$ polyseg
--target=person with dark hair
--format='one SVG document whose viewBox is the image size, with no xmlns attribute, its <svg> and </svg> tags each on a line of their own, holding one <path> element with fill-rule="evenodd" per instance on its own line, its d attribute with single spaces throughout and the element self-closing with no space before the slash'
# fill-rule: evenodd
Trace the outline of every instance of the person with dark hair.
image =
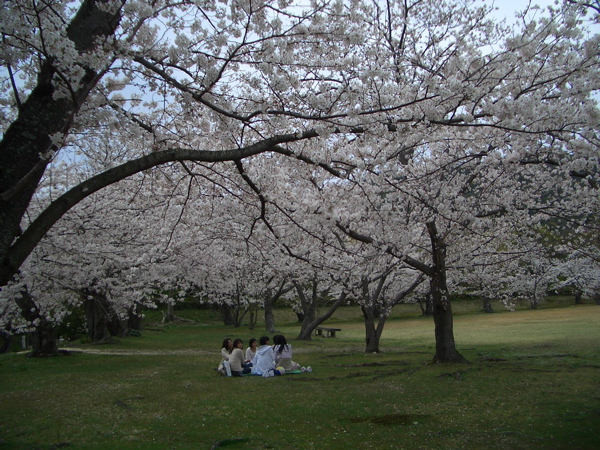
<svg viewBox="0 0 600 450">
<path fill-rule="evenodd" d="M 231 376 L 238 377 L 243 374 L 250 373 L 250 367 L 247 367 L 244 361 L 243 348 L 243 341 L 240 339 L 235 339 L 233 342 L 233 349 L 231 354 L 229 358 L 229 362 L 231 371 Z"/>
<path fill-rule="evenodd" d="M 257 349 L 258 342 L 256 338 L 251 338 L 249 341 L 249 346 L 246 351 L 245 356 L 246 363 L 251 363 L 256 353 Z"/>
<path fill-rule="evenodd" d="M 230 337 L 223 340 L 221 351 L 221 361 L 217 369 L 220 374 L 225 375 L 227 371 L 229 364 L 228 362 L 232 351 L 233 351 L 233 342 Z"/>
<path fill-rule="evenodd" d="M 233 342 L 231 338 L 225 338 L 223 341 L 221 351 L 222 359 L 225 360 L 229 360 L 229 357 L 233 350 L 234 346 L 233 347 Z"/>
<path fill-rule="evenodd" d="M 278 335 L 273 337 L 274 344 L 273 349 L 275 357 L 276 367 L 283 367 L 287 373 L 288 372 L 293 370 L 292 353 L 292 345 L 287 343 L 286 338 L 282 335 Z"/>
<path fill-rule="evenodd" d="M 252 374 L 266 376 L 264 377 L 272 376 L 269 374 L 274 373 L 275 365 L 275 357 L 273 349 L 270 345 L 270 340 L 268 336 L 262 336 L 259 341 L 260 345 L 253 360 L 253 365 L 251 371 Z"/>
</svg>

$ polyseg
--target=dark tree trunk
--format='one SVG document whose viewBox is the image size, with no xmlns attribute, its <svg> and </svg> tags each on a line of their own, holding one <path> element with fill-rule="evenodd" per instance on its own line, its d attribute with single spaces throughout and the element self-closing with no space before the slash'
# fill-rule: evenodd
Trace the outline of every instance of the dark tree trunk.
<svg viewBox="0 0 600 450">
<path fill-rule="evenodd" d="M 429 291 L 425 296 L 424 300 L 419 299 L 418 302 L 423 316 L 432 316 L 433 314 L 433 306 L 431 294 Z"/>
<path fill-rule="evenodd" d="M 367 307 L 361 305 L 361 310 L 363 314 L 364 321 L 365 327 L 365 340 L 366 344 L 365 348 L 365 352 L 379 352 L 378 343 L 376 336 L 376 330 L 375 323 L 372 311 Z"/>
<path fill-rule="evenodd" d="M 265 326 L 266 332 L 271 334 L 276 333 L 274 314 L 274 302 L 272 298 L 265 299 L 264 308 Z"/>
<path fill-rule="evenodd" d="M 446 278 L 446 269 L 445 265 L 446 247 L 443 239 L 439 236 L 434 222 L 428 222 L 427 227 L 431 241 L 433 262 L 432 273 L 430 279 L 431 292 L 433 304 L 433 312 L 435 328 L 436 352 L 432 362 L 437 363 L 464 363 L 468 362 L 456 349 L 453 331 L 453 318 Z"/>
<path fill-rule="evenodd" d="M 483 311 L 486 313 L 492 313 L 494 312 L 491 304 L 491 299 L 488 297 L 484 296 L 482 300 L 483 302 Z"/>
<path fill-rule="evenodd" d="M 281 284 L 278 288 L 276 292 L 274 293 L 269 290 L 266 293 L 264 304 L 264 308 L 265 324 L 267 333 L 276 333 L 274 314 L 274 309 L 276 301 L 282 296 L 294 288 L 293 284 L 286 285 L 288 280 L 283 280 Z"/>
<path fill-rule="evenodd" d="M 447 289 L 437 286 L 433 288 L 433 305 L 435 330 L 436 350 L 433 361 L 437 363 L 464 363 L 468 361 L 457 351 L 453 333 L 453 317 Z M 437 284 L 435 280 L 431 284 Z"/>
<path fill-rule="evenodd" d="M 306 331 L 310 324 L 315 321 L 318 297 L 318 282 L 314 279 L 312 282 L 312 290 L 310 298 L 306 295 L 302 286 L 298 284 L 294 283 L 299 297 L 303 314 L 303 318 L 300 332 L 297 339 L 310 340 L 311 336 L 312 330 L 307 334 Z"/>
<path fill-rule="evenodd" d="M 21 296 L 17 299 L 17 303 L 25 320 L 32 323 L 36 323 L 35 328 L 31 334 L 31 342 L 32 350 L 29 356 L 36 357 L 55 356 L 59 354 L 58 345 L 58 337 L 54 325 L 46 320 L 35 303 L 35 302 L 27 290 L 21 291 Z"/>
<path fill-rule="evenodd" d="M 244 307 L 238 298 L 235 303 L 230 305 L 224 304 L 220 304 L 218 307 L 222 315 L 224 324 L 236 328 L 240 327 L 243 319 L 249 310 L 249 307 Z"/>
<path fill-rule="evenodd" d="M 306 332 L 307 330 L 310 326 L 316 319 L 316 309 L 311 308 L 308 312 L 305 311 L 299 335 L 305 336 L 304 340 L 310 340 L 311 338 L 311 334 L 309 331 L 308 336 L 309 337 L 306 337 L 307 333 Z"/>
<path fill-rule="evenodd" d="M 51 324 L 46 321 L 42 321 L 31 334 L 31 342 L 32 350 L 29 356 L 32 357 L 36 357 L 55 356 L 59 354 L 58 345 L 58 336 L 53 324 Z"/>
<path fill-rule="evenodd" d="M 135 334 L 139 335 L 141 333 L 143 324 L 142 315 L 141 316 L 140 306 L 135 304 L 130 312 L 127 323 L 128 330 L 129 334 Z"/>
<path fill-rule="evenodd" d="M 241 327 L 242 321 L 245 316 L 247 312 L 247 310 L 245 310 L 242 312 L 238 310 L 235 315 L 234 328 L 238 328 Z"/>
<path fill-rule="evenodd" d="M 366 353 L 379 353 L 380 351 L 379 345 L 382 333 L 387 317 L 387 315 L 383 315 L 378 312 L 376 308 L 372 308 L 361 306 L 361 308 L 365 322 L 365 337 L 366 341 L 365 350 Z M 375 326 L 375 316 L 378 316 L 378 322 Z"/>
<path fill-rule="evenodd" d="M 111 313 L 107 322 L 108 330 L 111 336 L 122 337 L 126 336 L 129 332 L 128 323 L 128 319 L 120 319 L 117 314 Z"/>
<path fill-rule="evenodd" d="M 417 288 L 425 278 L 424 274 L 419 275 L 405 290 L 398 292 L 392 299 L 386 299 L 385 292 L 385 283 L 393 268 L 390 268 L 379 276 L 378 283 L 374 291 L 370 293 L 369 285 L 372 281 L 367 278 L 363 278 L 362 283 L 362 294 L 361 309 L 365 323 L 365 337 L 366 341 L 365 350 L 366 353 L 380 353 L 379 346 L 382 334 L 387 318 L 391 312 L 393 307 L 399 303 Z"/>
<path fill-rule="evenodd" d="M 300 340 L 311 340 L 314 329 L 326 320 L 331 317 L 340 305 L 344 302 L 347 295 L 344 291 L 338 298 L 331 306 L 327 312 L 319 317 L 314 319 L 312 322 L 303 327 L 297 339 Z"/>
<path fill-rule="evenodd" d="M 251 307 L 243 307 L 239 304 L 235 306 L 234 317 L 234 328 L 238 328 L 241 327 L 243 319 L 248 312 Z"/>
<path fill-rule="evenodd" d="M 55 85 L 60 79 L 56 69 L 50 60 L 44 60 L 41 64 L 38 74 L 37 85 L 20 107 L 18 117 L 6 130 L 0 142 L 0 231 L 0 285 L 6 284 L 17 271 L 24 258 L 20 254 L 13 260 L 9 250 L 16 237 L 20 234 L 20 223 L 49 161 L 44 155 L 57 149 L 50 138 L 57 133 L 68 133 L 74 116 L 100 78 L 100 74 L 87 67 L 80 81 L 69 87 L 73 89 L 70 96 L 54 97 Z M 97 43 L 96 38 L 111 36 L 120 20 L 120 11 L 115 14 L 110 14 L 104 11 L 94 1 L 86 0 L 81 5 L 78 12 L 66 29 L 67 38 L 74 42 L 77 50 L 81 53 L 92 50 Z"/>
<path fill-rule="evenodd" d="M 249 312 L 249 330 L 253 330 L 256 326 L 258 314 L 258 307 L 253 307 Z"/>
<path fill-rule="evenodd" d="M 8 352 L 10 349 L 12 335 L 9 333 L 2 330 L 0 330 L 0 354 Z"/>
<path fill-rule="evenodd" d="M 216 308 L 220 311 L 224 325 L 230 326 L 234 326 L 235 321 L 232 310 L 230 309 L 228 305 L 223 304 L 219 304 Z"/>
<path fill-rule="evenodd" d="M 94 343 L 105 343 L 111 341 L 111 335 L 109 331 L 110 313 L 110 306 L 107 298 L 103 295 L 86 291 L 84 294 L 85 298 L 84 303 L 85 312 L 87 323 L 88 336 L 92 341 Z"/>
<path fill-rule="evenodd" d="M 575 304 L 583 304 L 582 296 L 582 292 L 580 291 L 576 291 L 575 294 Z"/>
<path fill-rule="evenodd" d="M 177 318 L 174 312 L 174 307 L 172 303 L 167 303 L 167 309 L 166 313 L 164 313 L 162 321 L 162 323 L 169 323 L 176 322 Z"/>
<path fill-rule="evenodd" d="M 138 335 L 141 330 L 142 324 L 142 319 L 137 310 L 138 306 L 136 305 L 129 314 L 128 327 L 127 333 L 130 334 Z M 177 316 L 174 312 L 174 305 L 170 303 L 167 303 L 167 311 L 163 314 L 162 323 L 193 323 L 193 320 L 184 319 Z M 217 308 L 223 314 L 228 313 L 223 309 L 227 306 L 223 305 Z M 137 322 L 138 326 L 132 326 L 132 321 L 135 325 Z"/>
<path fill-rule="evenodd" d="M 530 307 L 532 310 L 536 310 L 538 308 L 539 302 L 535 297 L 530 300 Z"/>
<path fill-rule="evenodd" d="M 380 311 L 378 305 L 382 305 L 383 301 L 383 294 L 385 283 L 392 269 L 389 269 L 383 272 L 379 277 L 376 287 L 371 293 L 369 287 L 372 282 L 368 277 L 362 277 L 362 293 L 361 310 L 363 314 L 365 325 L 365 353 L 380 353 L 379 347 L 380 339 L 385 321 L 386 315 Z M 379 319 L 377 325 L 375 323 L 376 317 Z M 384 306 L 381 311 L 386 311 Z"/>
<path fill-rule="evenodd" d="M 446 250 L 444 240 L 437 233 L 435 222 L 428 222 L 426 225 L 430 238 L 432 250 L 432 266 L 427 265 L 407 255 L 401 256 L 404 262 L 430 277 L 430 290 L 432 297 L 435 328 L 436 352 L 432 362 L 461 362 L 468 362 L 456 349 L 453 332 L 453 319 L 446 279 L 446 271 L 445 262 Z M 362 242 L 373 244 L 374 239 L 348 229 L 340 224 L 336 226 L 349 236 Z M 396 256 L 391 247 L 385 251 Z"/>
</svg>

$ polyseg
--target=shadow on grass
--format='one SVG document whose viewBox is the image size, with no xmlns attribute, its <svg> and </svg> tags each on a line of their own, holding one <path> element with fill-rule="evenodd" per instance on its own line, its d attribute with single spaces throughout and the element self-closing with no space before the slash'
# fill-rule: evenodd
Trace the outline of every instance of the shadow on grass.
<svg viewBox="0 0 600 450">
<path fill-rule="evenodd" d="M 414 414 L 402 414 L 396 413 L 394 414 L 388 414 L 379 416 L 375 416 L 352 418 L 348 419 L 352 423 L 370 423 L 380 425 L 402 425 L 406 426 L 423 424 L 432 422 L 434 418 L 430 415 Z"/>
</svg>

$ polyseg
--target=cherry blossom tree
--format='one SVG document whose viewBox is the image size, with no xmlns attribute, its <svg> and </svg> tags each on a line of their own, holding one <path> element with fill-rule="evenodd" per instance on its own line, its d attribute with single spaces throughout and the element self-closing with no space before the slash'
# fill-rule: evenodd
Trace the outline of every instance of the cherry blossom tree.
<svg viewBox="0 0 600 450">
<path fill-rule="evenodd" d="M 526 27 L 507 40 L 500 52 L 486 53 L 473 47 L 466 53 L 454 52 L 464 35 L 454 35 L 450 25 L 439 31 L 447 34 L 430 33 L 431 39 L 446 40 L 446 58 L 437 55 L 435 76 L 443 86 L 447 80 L 456 88 L 437 91 L 435 98 L 419 104 L 428 119 L 421 124 L 411 123 L 411 133 L 407 135 L 403 115 L 391 116 L 389 128 L 396 131 L 401 126 L 404 133 L 382 134 L 376 148 L 369 148 L 362 136 L 357 141 L 356 154 L 380 156 L 373 159 L 363 158 L 357 166 L 363 178 L 367 172 L 374 181 L 361 183 L 361 188 L 374 187 L 371 202 L 381 219 L 369 222 L 367 212 L 358 210 L 339 221 L 340 228 L 353 238 L 378 245 L 401 260 L 429 276 L 434 305 L 437 347 L 434 361 L 459 361 L 463 359 L 454 346 L 447 276 L 447 250 L 454 246 L 453 264 L 468 266 L 468 261 L 460 263 L 459 258 L 472 258 L 474 250 L 490 244 L 498 248 L 501 237 L 509 233 L 523 233 L 551 217 L 573 218 L 597 214 L 597 157 L 594 149 L 597 144 L 596 105 L 589 95 L 597 86 L 597 78 L 570 80 L 572 73 L 565 65 L 565 51 L 572 56 L 578 47 L 570 38 L 575 36 L 568 29 L 575 17 L 570 10 L 556 10 L 549 19 L 527 23 Z M 428 264 L 409 254 L 414 244 L 424 249 L 429 245 L 431 258 Z M 572 88 L 587 95 L 584 101 L 573 97 L 562 106 L 558 106 Z M 579 53 L 582 65 L 595 64 L 593 53 Z M 395 55 L 388 46 L 382 45 L 380 57 L 387 52 L 391 61 Z M 400 226 L 411 238 L 403 242 L 397 236 Z M 414 234 L 420 228 L 426 232 L 427 243 Z M 386 208 L 377 205 L 385 195 L 391 205 Z M 435 47 L 432 43 L 419 56 L 423 59 Z M 413 79 L 422 75 L 417 64 L 413 69 Z M 476 235 L 477 241 L 470 240 L 471 252 L 464 237 Z M 472 119 L 479 123 L 478 127 L 466 126 Z M 514 72 L 515 64 L 522 71 L 518 77 Z M 570 111 L 565 116 L 556 111 Z M 394 82 L 401 86 L 401 77 Z"/>
<path fill-rule="evenodd" d="M 559 270 L 563 278 L 558 289 L 571 288 L 575 293 L 575 303 L 583 303 L 582 297 L 586 297 L 592 299 L 598 304 L 600 304 L 600 266 L 598 258 L 591 257 L 589 254 L 578 252 L 573 254 L 565 261 L 560 265 Z"/>
<path fill-rule="evenodd" d="M 560 270 L 561 262 L 552 246 L 545 246 L 538 242 L 531 242 L 528 246 L 523 246 L 522 239 L 504 240 L 503 249 L 497 248 L 488 248 L 484 257 L 473 255 L 473 265 L 456 270 L 456 277 L 469 294 L 481 296 L 483 300 L 483 311 L 492 312 L 491 299 L 497 299 L 509 310 L 514 310 L 516 304 L 526 299 L 532 309 L 536 309 L 546 296 L 560 284 Z"/>
<path fill-rule="evenodd" d="M 85 308 L 90 338 L 96 342 L 108 341 L 112 336 L 126 333 L 132 328 L 138 329 L 142 308 L 155 307 L 157 302 L 170 300 L 159 292 L 174 284 L 175 273 L 172 254 L 163 246 L 169 237 L 168 233 L 176 219 L 176 214 L 166 214 L 171 219 L 165 220 L 166 203 L 156 189 L 135 195 L 139 180 L 132 179 L 90 196 L 60 220 L 33 251 L 14 282 L 0 293 L 1 300 L 7 309 L 20 292 L 27 292 L 29 306 L 19 305 L 28 322 L 22 324 L 24 330 L 33 326 L 37 331 L 39 322 L 55 326 L 77 308 Z M 57 182 L 64 176 L 57 172 L 50 178 Z M 33 306 L 36 312 L 35 317 L 28 312 Z M 34 345 L 33 353 L 40 351 Z M 168 196 L 174 195 L 171 189 Z M 40 192 L 48 192 L 49 188 Z"/>
<path fill-rule="evenodd" d="M 395 306 L 408 297 L 424 280 L 423 274 L 415 276 L 413 270 L 403 270 L 393 266 L 382 266 L 382 272 L 370 278 L 363 275 L 361 281 L 361 294 L 357 297 L 364 317 L 366 338 L 365 353 L 376 353 L 380 352 L 379 346 L 384 327 L 387 319 Z"/>
<path fill-rule="evenodd" d="M 458 244 L 465 235 L 476 235 L 483 242 L 502 228 L 518 232 L 550 216 L 592 215 L 597 204 L 598 109 L 592 95 L 599 87 L 598 36 L 589 36 L 581 23 L 585 14 L 598 12 L 584 2 L 564 1 L 536 17 L 527 12 L 513 31 L 490 21 L 487 7 L 475 7 L 473 2 L 314 2 L 306 8 L 283 1 L 210 3 L 130 0 L 66 2 L 30 0 L 2 5 L 3 124 L 0 146 L 0 285 L 5 285 L 17 274 L 45 234 L 76 204 L 109 185 L 138 174 L 181 167 L 190 179 L 202 180 L 207 191 L 227 178 L 255 194 L 251 235 L 262 229 L 282 240 L 283 251 L 301 257 L 307 249 L 293 248 L 283 235 L 283 222 L 272 213 L 302 225 L 286 202 L 320 201 L 331 182 L 348 197 L 342 203 L 313 204 L 312 225 L 304 230 L 335 224 L 355 239 L 374 244 L 429 277 L 434 306 L 438 361 L 460 361 L 454 343 L 446 266 L 447 254 L 469 256 Z M 31 201 L 49 176 L 50 166 L 66 160 L 81 169 L 79 178 L 67 181 L 37 206 Z M 425 250 L 431 259 L 419 259 Z M 378 199 L 386 197 L 384 209 Z"/>
<path fill-rule="evenodd" d="M 338 57 L 324 67 L 312 60 L 310 47 L 323 46 L 323 61 L 329 57 L 355 22 L 339 3 L 316 4 L 304 11 L 286 3 L 232 1 L 230 5 L 208 3 L 87 0 L 78 3 L 55 1 L 28 1 L 2 5 L 4 86 L 3 95 L 5 126 L 0 144 L 0 189 L 2 196 L 0 255 L 2 286 L 8 282 L 47 231 L 72 206 L 95 191 L 135 173 L 173 161 L 236 161 L 270 150 L 293 156 L 292 150 L 277 146 L 318 136 L 305 125 L 323 120 L 315 95 L 323 78 L 318 72 L 331 72 L 340 62 Z M 78 164 L 85 164 L 85 152 L 77 152 L 80 135 L 87 141 L 97 139 L 106 159 L 78 185 L 73 185 L 29 223 L 21 223 L 33 195 L 53 158 L 60 149 L 63 159 L 73 149 Z M 286 97 L 302 91 L 299 102 L 274 100 L 285 92 Z M 284 73 L 294 77 L 289 88 L 285 86 Z M 312 110 L 306 106 L 306 98 L 313 98 Z M 352 129 L 340 122 L 340 131 Z M 266 128 L 265 117 L 271 118 Z"/>
</svg>

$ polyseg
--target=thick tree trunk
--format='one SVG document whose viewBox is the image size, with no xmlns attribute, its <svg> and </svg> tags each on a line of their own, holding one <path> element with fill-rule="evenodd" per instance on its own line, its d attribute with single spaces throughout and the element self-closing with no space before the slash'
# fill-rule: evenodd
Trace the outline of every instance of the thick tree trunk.
<svg viewBox="0 0 600 450">
<path fill-rule="evenodd" d="M 174 307 L 172 303 L 167 303 L 167 309 L 166 313 L 164 313 L 162 321 L 162 323 L 170 323 L 175 322 L 178 320 L 177 319 L 174 312 Z"/>
<path fill-rule="evenodd" d="M 361 310 L 363 314 L 364 321 L 365 327 L 365 352 L 370 353 L 379 352 L 379 342 L 376 335 L 376 330 L 375 323 L 372 311 L 367 307 L 361 305 Z"/>
<path fill-rule="evenodd" d="M 35 328 L 31 334 L 31 340 L 32 350 L 29 356 L 36 357 L 55 356 L 59 354 L 58 345 L 58 339 L 56 331 L 53 324 L 47 321 L 45 317 L 41 314 L 39 309 L 35 303 L 29 292 L 25 290 L 17 300 L 19 306 L 24 319 L 32 323 L 36 323 Z"/>
<path fill-rule="evenodd" d="M 534 297 L 530 299 L 530 307 L 532 310 L 536 310 L 538 308 L 539 302 L 536 297 Z"/>
<path fill-rule="evenodd" d="M 234 326 L 235 320 L 233 316 L 233 312 L 231 310 L 228 305 L 223 304 L 219 304 L 217 307 L 221 314 L 224 325 L 230 326 Z"/>
<path fill-rule="evenodd" d="M 51 324 L 46 321 L 42 321 L 31 334 L 31 340 L 32 350 L 29 354 L 30 357 L 38 357 L 55 356 L 59 355 L 58 344 L 58 336 L 53 324 Z"/>
<path fill-rule="evenodd" d="M 310 298 L 306 295 L 302 286 L 298 284 L 294 283 L 300 300 L 301 308 L 302 306 L 303 318 L 300 332 L 297 339 L 310 340 L 311 336 L 312 330 L 307 334 L 306 331 L 315 320 L 317 307 L 318 295 L 317 287 L 318 283 L 314 280 L 312 282 L 312 290 Z"/>
<path fill-rule="evenodd" d="M 299 336 L 304 336 L 304 340 L 310 340 L 311 336 L 312 330 L 309 331 L 307 336 L 307 331 L 311 324 L 315 322 L 316 318 L 316 309 L 311 308 L 309 312 L 305 312 L 301 326 L 301 330 L 300 331 Z"/>
<path fill-rule="evenodd" d="M 575 304 L 583 304 L 582 296 L 582 292 L 580 291 L 576 291 L 575 294 Z"/>
<path fill-rule="evenodd" d="M 108 330 L 111 336 L 116 337 L 123 337 L 127 335 L 129 331 L 128 324 L 128 319 L 120 319 L 118 315 L 113 312 L 110 314 L 109 319 L 107 324 L 108 326 Z"/>
<path fill-rule="evenodd" d="M 246 312 L 245 310 L 244 312 L 240 314 L 239 312 L 235 315 L 234 328 L 237 328 L 241 327 L 242 321 L 245 316 Z"/>
<path fill-rule="evenodd" d="M 484 296 L 482 300 L 483 304 L 483 311 L 486 313 L 492 313 L 494 312 L 491 304 L 491 299 L 488 297 Z"/>
<path fill-rule="evenodd" d="M 372 293 L 368 286 L 373 282 L 367 277 L 363 277 L 362 282 L 362 294 L 361 309 L 365 324 L 365 353 L 380 353 L 379 346 L 380 338 L 385 320 L 378 306 L 384 302 L 382 295 L 387 278 L 391 271 L 387 270 L 379 276 L 376 287 Z M 379 317 L 379 322 L 375 326 L 375 317 Z M 383 323 L 381 320 L 383 317 Z"/>
<path fill-rule="evenodd" d="M 129 314 L 129 318 L 127 322 L 127 335 L 140 335 L 142 327 L 142 319 L 138 311 L 138 306 L 136 305 Z M 174 312 L 174 305 L 170 303 L 167 303 L 167 311 L 163 315 L 161 323 L 172 323 L 176 324 L 185 323 L 193 323 L 193 320 L 184 319 L 177 316 Z M 223 310 L 219 310 L 223 313 Z"/>
<path fill-rule="evenodd" d="M 0 354 L 8 352 L 10 350 L 11 342 L 12 335 L 6 331 L 0 330 Z"/>
<path fill-rule="evenodd" d="M 224 324 L 236 328 L 240 328 L 242 321 L 249 309 L 241 306 L 241 305 L 237 299 L 236 303 L 231 305 L 223 304 L 219 305 L 218 308 L 221 312 Z"/>
<path fill-rule="evenodd" d="M 428 222 L 427 227 L 430 237 L 432 248 L 433 268 L 430 280 L 431 292 L 433 304 L 433 312 L 435 328 L 436 352 L 432 361 L 436 363 L 464 363 L 468 362 L 456 349 L 453 331 L 453 318 L 446 278 L 446 269 L 445 265 L 446 249 L 443 239 L 439 236 L 434 222 Z"/>
<path fill-rule="evenodd" d="M 453 320 L 451 306 L 448 297 L 448 293 L 442 290 L 434 295 L 434 313 L 436 352 L 432 362 L 441 363 L 463 363 L 468 362 L 456 349 L 453 332 Z"/>
<path fill-rule="evenodd" d="M 108 301 L 104 295 L 86 292 L 84 301 L 85 313 L 87 321 L 88 336 L 92 341 L 94 343 L 105 343 L 111 341 L 111 335 L 109 331 L 109 322 L 110 320 L 109 305 Z"/>
<path fill-rule="evenodd" d="M 327 319 L 330 318 L 340 305 L 344 302 L 347 295 L 344 291 L 338 298 L 331 306 L 327 312 L 314 320 L 301 329 L 301 331 L 297 339 L 300 340 L 311 340 L 314 329 Z"/>
<path fill-rule="evenodd" d="M 276 301 L 283 295 L 295 288 L 294 287 L 294 284 L 285 285 L 289 283 L 284 279 L 280 285 L 275 293 L 273 293 L 269 290 L 266 292 L 264 304 L 264 310 L 265 324 L 267 333 L 276 333 L 274 314 L 274 309 Z"/>
<path fill-rule="evenodd" d="M 136 304 L 131 310 L 127 322 L 128 334 L 133 335 L 140 335 L 141 333 L 143 324 L 140 306 Z"/>
<path fill-rule="evenodd" d="M 258 308 L 254 306 L 249 312 L 249 330 L 254 330 L 255 327 L 257 323 L 258 312 Z"/>
<path fill-rule="evenodd" d="M 436 351 L 432 362 L 468 362 L 456 349 L 453 332 L 453 319 L 446 279 L 446 271 L 445 262 L 446 250 L 444 241 L 437 233 L 435 222 L 428 222 L 426 225 L 430 238 L 432 250 L 432 266 L 427 265 L 407 255 L 402 256 L 403 261 L 426 275 L 430 277 L 430 290 L 432 297 L 435 328 Z M 370 244 L 374 242 L 373 238 L 352 231 L 337 223 L 338 228 L 354 239 Z M 387 250 L 390 254 L 394 254 L 391 250 Z"/>
<path fill-rule="evenodd" d="M 276 333 L 274 314 L 274 302 L 270 298 L 265 300 L 265 312 L 264 310 L 265 324 L 266 332 L 271 334 Z"/>
<path fill-rule="evenodd" d="M 365 322 L 365 353 L 379 353 L 380 351 L 379 344 L 387 316 L 380 314 L 376 309 L 363 306 L 361 308 Z M 377 325 L 375 323 L 375 315 L 379 318 Z"/>
<path fill-rule="evenodd" d="M 366 341 L 365 350 L 366 353 L 380 353 L 379 346 L 382 334 L 387 318 L 391 312 L 393 307 L 399 303 L 417 288 L 425 278 L 424 274 L 419 275 L 405 290 L 399 292 L 391 299 L 386 299 L 384 286 L 388 277 L 391 273 L 391 267 L 379 276 L 378 283 L 375 289 L 371 293 L 369 286 L 372 282 L 367 277 L 363 278 L 362 283 L 363 290 L 361 302 L 361 309 L 365 322 L 365 337 Z"/>
<path fill-rule="evenodd" d="M 55 85 L 60 78 L 50 59 L 42 62 L 38 75 L 38 83 L 21 106 L 17 119 L 5 130 L 0 144 L 0 286 L 6 284 L 16 272 L 24 258 L 20 256 L 14 260 L 10 257 L 9 250 L 16 236 L 20 234 L 20 223 L 49 161 L 47 154 L 58 149 L 52 141 L 52 137 L 58 133 L 68 134 L 74 116 L 86 99 L 90 91 L 98 82 L 100 74 L 88 68 L 80 80 L 72 86 L 71 95 L 54 98 Z M 81 5 L 77 14 L 66 29 L 67 37 L 74 42 L 77 50 L 82 53 L 92 50 L 97 43 L 96 38 L 111 36 L 120 20 L 120 10 L 112 14 L 102 10 L 93 0 L 85 0 Z"/>
<path fill-rule="evenodd" d="M 420 299 L 418 301 L 423 316 L 432 316 L 433 314 L 433 306 L 431 294 L 428 292 L 425 296 L 425 297 L 424 301 Z"/>
</svg>

